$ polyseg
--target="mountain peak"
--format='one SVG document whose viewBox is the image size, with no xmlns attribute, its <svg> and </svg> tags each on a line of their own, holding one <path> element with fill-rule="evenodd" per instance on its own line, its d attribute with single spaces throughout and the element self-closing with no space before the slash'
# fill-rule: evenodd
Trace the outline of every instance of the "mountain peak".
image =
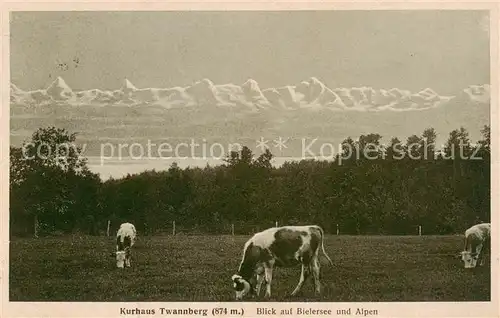
<svg viewBox="0 0 500 318">
<path fill-rule="evenodd" d="M 23 91 L 14 84 L 12 82 L 10 85 L 11 92 L 18 93 Z"/>
<path fill-rule="evenodd" d="M 64 100 L 70 98 L 73 94 L 72 90 L 71 89 L 66 83 L 62 77 L 58 76 L 49 86 L 46 91 L 47 95 L 51 97 L 55 100 Z"/>
<path fill-rule="evenodd" d="M 244 84 L 242 84 L 243 86 L 254 85 L 258 85 L 257 81 L 253 80 L 255 79 L 250 78 L 246 80 Z"/>
<path fill-rule="evenodd" d="M 121 89 L 124 91 L 134 91 L 138 89 L 126 78 L 125 77 L 123 84 L 123 85 Z"/>
<path fill-rule="evenodd" d="M 420 91 L 420 93 L 422 93 L 434 96 L 438 94 L 433 90 L 430 88 L 426 88 Z"/>
<path fill-rule="evenodd" d="M 185 92 L 193 98 L 199 103 L 206 103 L 215 104 L 220 102 L 217 97 L 216 87 L 212 81 L 204 77 L 202 80 L 196 82 L 191 86 L 186 88 Z"/>
<path fill-rule="evenodd" d="M 485 103 L 490 101 L 490 93 L 491 95 L 490 85 L 486 84 L 482 85 L 471 85 L 465 89 L 463 91 L 468 98 L 469 99 L 473 101 Z"/>
<path fill-rule="evenodd" d="M 198 81 L 193 85 L 195 86 L 202 85 L 206 87 L 213 87 L 214 85 L 214 84 L 211 80 L 207 78 L 203 78 L 202 80 Z"/>
<path fill-rule="evenodd" d="M 70 89 L 70 88 L 62 77 L 58 76 L 49 86 L 49 90 L 51 88 L 56 88 L 66 89 Z"/>
<path fill-rule="evenodd" d="M 242 85 L 243 88 L 248 89 L 255 91 L 260 91 L 260 88 L 258 82 L 250 78 L 243 84 Z"/>
<path fill-rule="evenodd" d="M 309 83 L 322 84 L 323 84 L 318 78 L 314 77 L 310 77 L 308 81 Z"/>
<path fill-rule="evenodd" d="M 15 84 L 11 83 L 10 88 L 11 99 L 18 103 L 50 103 L 54 101 L 66 102 L 72 105 L 81 105 L 90 103 L 110 105 L 115 104 L 135 104 L 140 105 L 153 103 L 168 109 L 186 106 L 206 105 L 213 106 L 232 106 L 249 108 L 253 110 L 279 106 L 285 109 L 307 108 L 322 109 L 329 109 L 335 104 L 343 109 L 355 106 L 360 110 L 407 109 L 421 109 L 429 108 L 449 100 L 452 96 L 441 96 L 429 87 L 417 92 L 397 88 L 381 89 L 363 86 L 359 87 L 345 87 L 329 88 L 316 77 L 310 77 L 295 85 L 289 85 L 278 87 L 271 87 L 261 90 L 257 81 L 248 77 L 243 84 L 233 84 L 215 85 L 209 78 L 203 78 L 186 87 L 156 88 L 137 89 L 128 79 L 123 78 L 121 89 L 112 91 L 100 90 L 96 89 L 92 90 L 74 92 L 60 75 L 50 85 L 47 89 L 32 91 L 24 91 L 18 88 Z M 458 92 L 460 100 L 484 103 L 488 103 L 490 96 L 490 84 L 472 85 Z"/>
</svg>

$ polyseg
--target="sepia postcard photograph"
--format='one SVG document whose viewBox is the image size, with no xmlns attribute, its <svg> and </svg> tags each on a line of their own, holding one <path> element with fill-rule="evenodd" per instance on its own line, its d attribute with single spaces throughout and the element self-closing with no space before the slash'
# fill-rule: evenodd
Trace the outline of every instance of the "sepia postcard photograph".
<svg viewBox="0 0 500 318">
<path fill-rule="evenodd" d="M 68 4 L 14 4 L 2 6 L 3 59 L 1 200 L 2 218 L 2 317 L 183 317 L 198 316 L 231 317 L 498 317 L 498 141 L 498 4 L 414 7 L 325 3 L 285 5 L 215 4 L 154 5 L 97 3 L 72 5 Z"/>
</svg>

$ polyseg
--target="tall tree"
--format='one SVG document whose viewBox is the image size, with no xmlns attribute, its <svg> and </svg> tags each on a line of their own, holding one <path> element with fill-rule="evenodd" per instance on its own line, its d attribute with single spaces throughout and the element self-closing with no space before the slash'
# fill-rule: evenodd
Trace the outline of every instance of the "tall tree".
<svg viewBox="0 0 500 318">
<path fill-rule="evenodd" d="M 422 154 L 423 158 L 427 160 L 431 160 L 435 158 L 436 144 L 437 134 L 434 128 L 428 128 L 426 129 L 425 129 L 422 135 Z"/>
<path fill-rule="evenodd" d="M 37 236 L 41 224 L 49 230 L 54 228 L 55 223 L 68 222 L 67 214 L 71 212 L 76 200 L 72 187 L 75 176 L 92 176 L 86 165 L 86 159 L 80 156 L 82 148 L 76 144 L 76 134 L 71 134 L 66 130 L 53 127 L 39 129 L 33 133 L 31 141 L 24 143 L 21 149 L 11 149 L 11 169 L 14 173 L 11 179 L 11 184 L 16 186 L 11 190 L 16 192 L 15 199 L 23 201 L 21 205 L 17 202 L 13 205 L 22 206 L 23 213 L 32 216 L 35 236 Z"/>
</svg>

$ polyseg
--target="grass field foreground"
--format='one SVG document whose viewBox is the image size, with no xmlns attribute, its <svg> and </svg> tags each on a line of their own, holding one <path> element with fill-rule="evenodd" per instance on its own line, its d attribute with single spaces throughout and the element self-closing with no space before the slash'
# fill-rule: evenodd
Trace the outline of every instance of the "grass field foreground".
<svg viewBox="0 0 500 318">
<path fill-rule="evenodd" d="M 236 272 L 241 258 L 243 245 L 250 236 L 180 236 L 140 237 L 133 249 L 131 268 L 122 270 L 115 268 L 114 258 L 109 255 L 115 248 L 114 237 L 77 236 L 33 239 L 15 239 L 10 242 L 10 301 L 232 301 L 234 296 L 230 276 Z M 468 270 L 464 269 L 460 260 L 454 257 L 463 247 L 463 236 L 325 236 L 325 249 L 334 262 L 334 268 L 321 256 L 322 297 L 314 297 L 312 280 L 306 281 L 300 294 L 295 297 L 288 296 L 299 281 L 300 268 L 286 269 L 277 268 L 274 272 L 272 286 L 273 295 L 271 301 L 317 301 L 340 302 L 397 301 L 490 301 L 490 266 Z"/>
</svg>

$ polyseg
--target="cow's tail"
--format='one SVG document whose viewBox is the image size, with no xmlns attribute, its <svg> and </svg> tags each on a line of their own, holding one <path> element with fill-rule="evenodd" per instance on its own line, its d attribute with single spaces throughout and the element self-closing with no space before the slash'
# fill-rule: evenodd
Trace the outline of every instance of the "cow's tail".
<svg viewBox="0 0 500 318">
<path fill-rule="evenodd" d="M 324 242 L 324 232 L 322 228 L 318 226 L 319 232 L 320 230 L 321 238 L 321 248 L 324 255 L 332 266 L 334 265 L 333 262 L 328 255 L 325 250 L 323 240 Z"/>
</svg>

